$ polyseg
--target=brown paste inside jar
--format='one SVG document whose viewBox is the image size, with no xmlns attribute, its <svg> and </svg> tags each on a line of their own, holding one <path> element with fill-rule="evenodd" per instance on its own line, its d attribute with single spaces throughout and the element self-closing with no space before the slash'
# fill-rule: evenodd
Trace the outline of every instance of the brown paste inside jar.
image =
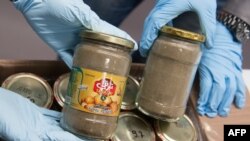
<svg viewBox="0 0 250 141">
<path fill-rule="evenodd" d="M 142 85 L 137 98 L 137 103 L 141 111 L 146 114 L 158 119 L 165 120 L 172 120 L 177 119 L 184 114 L 186 107 L 187 102 L 195 73 L 196 73 L 197 67 L 200 60 L 201 54 L 199 44 L 184 41 L 175 39 L 165 36 L 160 36 L 155 42 L 151 51 L 145 67 L 143 80 Z"/>
<path fill-rule="evenodd" d="M 108 73 L 126 77 L 128 76 L 129 70 L 131 64 L 131 60 L 130 56 L 128 52 L 118 48 L 121 48 L 121 45 L 117 48 L 107 47 L 110 44 L 105 44 L 98 42 L 92 41 L 90 42 L 86 40 L 83 45 L 79 45 L 74 56 L 74 61 L 73 65 L 80 67 Z M 80 136 L 90 137 L 102 139 L 106 139 L 110 138 L 112 134 L 115 130 L 117 125 L 117 116 L 108 116 L 81 111 L 73 108 L 69 105 L 65 105 L 63 109 L 63 117 L 61 121 L 62 127 Z M 102 46 L 102 48 L 99 47 Z M 114 46 L 116 45 L 111 45 Z"/>
</svg>

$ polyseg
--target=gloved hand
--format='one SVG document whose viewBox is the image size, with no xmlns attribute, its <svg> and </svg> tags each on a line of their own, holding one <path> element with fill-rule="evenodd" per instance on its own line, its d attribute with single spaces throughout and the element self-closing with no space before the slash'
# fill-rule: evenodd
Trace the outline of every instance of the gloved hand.
<svg viewBox="0 0 250 141">
<path fill-rule="evenodd" d="M 216 0 L 163 0 L 157 0 L 157 2 L 155 6 L 151 11 L 147 17 L 144 23 L 144 25 L 142 37 L 139 50 L 142 56 L 146 57 L 151 46 L 158 35 L 158 32 L 162 26 L 163 26 L 170 22 L 176 17 L 181 14 L 187 11 L 195 11 L 198 15 L 201 26 L 203 32 L 206 36 L 206 39 L 207 47 L 212 47 L 213 45 L 213 38 L 216 26 Z"/>
<path fill-rule="evenodd" d="M 82 141 L 82 140 L 70 133 L 65 131 L 61 128 L 60 128 L 58 120 L 60 119 L 61 113 L 53 111 L 38 107 L 27 99 L 18 94 L 2 88 L 0 88 L 0 137 L 6 140 L 11 141 L 51 141 L 49 140 L 58 141 Z"/>
<path fill-rule="evenodd" d="M 242 44 L 234 41 L 232 36 L 225 26 L 218 22 L 217 21 L 216 34 L 213 48 L 209 49 L 203 47 L 203 53 L 200 64 L 198 69 L 200 77 L 200 92 L 198 101 L 197 110 L 201 115 L 206 115 L 209 117 L 214 117 L 218 115 L 225 116 L 229 115 L 231 104 L 232 106 L 233 100 L 237 108 L 243 108 L 245 103 L 245 87 L 244 82 L 242 76 Z"/>
<path fill-rule="evenodd" d="M 16 0 L 13 2 L 17 9 L 21 11 L 25 17 L 28 22 L 36 33 L 48 44 L 48 46 L 58 53 L 58 54 L 69 67 L 73 66 L 72 65 L 72 53 L 73 55 L 75 45 L 80 41 L 80 38 L 78 37 L 79 33 L 82 28 L 89 29 L 95 31 L 109 34 L 128 39 L 134 41 L 135 45 L 134 50 L 138 49 L 136 42 L 125 32 L 100 19 L 82 0 Z"/>
</svg>

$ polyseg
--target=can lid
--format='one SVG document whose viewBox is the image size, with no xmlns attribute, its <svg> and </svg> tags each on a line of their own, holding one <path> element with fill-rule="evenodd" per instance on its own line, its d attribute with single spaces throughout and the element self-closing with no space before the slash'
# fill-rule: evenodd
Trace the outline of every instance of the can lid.
<svg viewBox="0 0 250 141">
<path fill-rule="evenodd" d="M 197 133 L 195 128 L 192 122 L 188 117 L 189 116 L 184 115 L 184 116 L 180 118 L 177 122 L 168 122 L 159 120 L 155 120 L 154 127 L 155 125 L 156 132 L 159 137 L 160 138 L 164 141 L 184 140 L 187 141 L 196 141 L 197 139 Z"/>
<path fill-rule="evenodd" d="M 66 73 L 64 74 L 63 74 L 60 76 L 59 77 L 55 82 L 53 86 L 54 96 L 59 105 L 63 107 L 65 101 L 65 97 L 67 93 L 67 89 L 69 80 L 70 73 Z"/>
<path fill-rule="evenodd" d="M 127 48 L 132 49 L 134 48 L 134 43 L 131 41 L 127 39 L 116 36 L 103 33 L 99 32 L 96 32 L 88 30 L 82 30 L 80 34 L 81 37 L 88 39 L 92 39 L 106 42 L 115 44 L 123 46 Z"/>
<path fill-rule="evenodd" d="M 41 107 L 50 108 L 53 102 L 53 94 L 52 89 L 46 80 L 45 80 L 39 76 L 36 75 L 32 73 L 18 73 L 10 76 L 6 79 L 4 81 L 2 84 L 2 87 L 8 89 L 17 93 L 27 98 L 31 101 L 37 105 Z"/>
<path fill-rule="evenodd" d="M 153 129 L 151 125 L 141 117 L 131 112 L 121 112 L 118 120 L 118 124 L 115 132 L 111 138 L 111 141 L 122 141 L 120 140 L 129 141 L 155 141 L 155 134 Z"/>
<path fill-rule="evenodd" d="M 179 37 L 191 40 L 200 42 L 204 42 L 205 40 L 205 36 L 201 34 L 196 33 L 181 29 L 168 26 L 164 26 L 161 28 L 161 32 L 173 35 Z"/>
<path fill-rule="evenodd" d="M 136 108 L 136 107 L 135 103 L 137 94 L 139 90 L 139 83 L 136 79 L 131 76 L 128 76 L 127 83 L 126 82 L 126 87 L 123 99 L 121 106 L 121 109 L 124 110 L 131 110 Z"/>
</svg>

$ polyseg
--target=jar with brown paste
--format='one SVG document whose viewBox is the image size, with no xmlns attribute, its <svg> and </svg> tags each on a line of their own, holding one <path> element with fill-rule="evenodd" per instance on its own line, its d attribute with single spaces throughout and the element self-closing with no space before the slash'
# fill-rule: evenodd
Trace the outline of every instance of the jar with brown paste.
<svg viewBox="0 0 250 141">
<path fill-rule="evenodd" d="M 81 41 L 76 48 L 73 60 L 73 66 L 71 71 L 67 94 L 65 98 L 65 105 L 63 108 L 63 116 L 61 120 L 61 126 L 65 129 L 79 136 L 100 139 L 109 139 L 112 135 L 116 128 L 121 105 L 127 78 L 129 74 L 131 63 L 130 51 L 135 47 L 133 42 L 122 38 L 92 31 L 83 31 L 80 33 Z"/>
<path fill-rule="evenodd" d="M 168 121 L 176 121 L 180 117 L 184 115 L 190 91 L 194 78 L 201 57 L 201 53 L 200 44 L 206 39 L 203 35 L 167 26 L 161 28 L 159 36 L 155 41 L 150 52 L 146 63 L 142 81 L 140 89 L 136 100 L 136 104 L 139 110 L 145 114 L 157 119 Z"/>
</svg>

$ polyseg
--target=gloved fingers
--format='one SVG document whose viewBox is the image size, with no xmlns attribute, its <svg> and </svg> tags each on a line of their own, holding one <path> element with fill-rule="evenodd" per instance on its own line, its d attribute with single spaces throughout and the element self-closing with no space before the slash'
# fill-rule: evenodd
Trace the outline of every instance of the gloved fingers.
<svg viewBox="0 0 250 141">
<path fill-rule="evenodd" d="M 214 38 L 214 47 L 217 49 L 219 49 L 230 52 L 231 53 L 241 57 L 242 49 L 242 44 L 239 42 L 234 41 L 233 37 L 230 31 L 221 23 L 217 21 L 216 25 L 216 38 Z M 219 51 L 219 53 L 223 53 L 223 51 Z M 213 50 L 208 50 L 211 51 L 215 51 Z"/>
<path fill-rule="evenodd" d="M 66 64 L 69 68 L 72 68 L 73 64 L 73 54 L 72 50 L 58 50 L 57 52 L 59 56 Z"/>
<path fill-rule="evenodd" d="M 201 28 L 206 37 L 206 47 L 210 48 L 214 47 L 213 42 L 214 44 L 214 39 L 216 28 L 216 17 L 215 10 L 213 10 L 208 12 L 202 13 L 204 12 L 198 13 L 201 25 Z"/>
<path fill-rule="evenodd" d="M 229 43 L 233 43 L 233 47 L 234 45 L 235 44 L 241 44 L 237 42 L 236 43 L 233 39 L 233 36 L 229 30 L 228 31 L 227 27 L 220 22 L 218 21 L 216 21 L 216 37 L 214 41 L 215 41 L 215 44 L 214 45 L 218 46 L 222 43 L 224 42 L 225 44 L 225 42 Z M 227 45 L 232 46 L 231 44 L 227 44 Z"/>
<path fill-rule="evenodd" d="M 218 110 L 218 114 L 223 117 L 229 116 L 228 115 L 230 111 L 231 105 L 233 102 L 234 97 L 236 93 L 237 86 L 235 77 L 234 75 L 232 76 L 228 76 L 226 79 L 226 90 L 224 94 L 222 94 L 223 96 L 223 98 L 219 106 Z"/>
<path fill-rule="evenodd" d="M 16 0 L 12 2 L 14 3 L 14 4 L 17 9 L 24 13 L 28 10 L 28 8 L 40 2 L 40 0 Z"/>
<path fill-rule="evenodd" d="M 68 23 L 81 23 L 81 24 L 84 28 L 98 32 L 104 33 L 116 36 L 130 40 L 134 42 L 134 49 L 132 50 L 137 50 L 138 48 L 137 42 L 129 35 L 124 31 L 102 20 L 95 12 L 91 10 L 89 6 L 85 4 L 82 0 L 70 0 L 70 4 L 69 6 L 67 1 L 69 0 L 63 0 L 64 2 L 59 2 L 65 6 L 56 6 L 58 7 L 58 10 L 57 10 L 60 15 L 57 17 L 61 17 L 68 21 L 70 22 Z M 58 5 L 57 1 L 53 3 L 56 3 Z M 52 1 L 49 2 L 52 3 L 54 2 Z M 64 8 L 66 7 L 67 9 Z M 59 9 L 62 8 L 64 9 Z"/>
<path fill-rule="evenodd" d="M 232 71 L 236 70 L 234 69 L 240 70 L 242 67 L 242 57 L 241 52 L 239 53 L 230 51 L 226 49 L 218 48 L 214 48 L 212 49 L 211 49 L 207 51 L 203 55 L 203 56 L 211 59 L 216 61 L 217 62 L 219 63 L 217 64 L 221 64 L 225 66 L 225 68 L 227 68 Z M 223 62 L 223 63 L 220 62 L 224 61 Z M 217 58 L 219 59 L 214 59 Z M 232 48 L 234 48 L 233 46 Z"/>
<path fill-rule="evenodd" d="M 217 68 L 219 64 L 220 66 L 221 64 L 221 70 L 216 70 L 218 71 L 226 73 L 232 73 L 236 71 L 240 71 L 242 67 L 242 62 L 238 56 L 227 51 L 217 50 L 217 48 L 214 52 L 210 52 L 210 50 L 214 50 L 214 48 L 212 49 L 210 49 L 209 52 L 203 53 L 202 60 L 201 58 L 201 63 L 205 64 L 206 65 L 211 67 L 212 68 Z M 216 75 L 219 77 L 221 76 Z M 214 74 L 216 74 L 215 72 Z"/>
<path fill-rule="evenodd" d="M 39 109 L 40 113 L 41 113 L 49 119 L 55 121 L 60 121 L 61 117 L 62 117 L 62 113 L 60 112 L 56 112 L 58 111 L 51 110 L 41 107 L 39 107 Z"/>
<path fill-rule="evenodd" d="M 78 141 L 79 139 L 73 135 L 64 131 L 59 127 L 59 123 L 54 120 L 54 118 L 49 117 L 56 117 L 60 114 L 57 112 L 43 109 L 30 102 L 29 100 L 11 91 L 0 88 L 0 112 L 1 110 L 0 117 L 0 133 L 5 139 L 10 140 L 40 141 L 44 140 L 48 140 L 54 136 L 52 132 L 54 131 L 58 131 L 57 138 L 54 138 L 54 140 L 62 140 L 62 139 L 66 141 L 74 139 L 74 140 Z"/>
<path fill-rule="evenodd" d="M 123 31 L 120 29 L 108 23 L 107 22 L 100 19 L 99 24 L 100 25 L 94 25 L 96 26 L 91 29 L 98 32 L 99 32 L 108 34 L 122 38 L 124 38 L 133 42 L 134 44 L 133 52 L 134 50 L 135 52 L 138 48 L 138 45 L 136 41 L 127 33 L 124 31 Z"/>
<path fill-rule="evenodd" d="M 198 15 L 201 27 L 202 30 L 206 37 L 206 45 L 209 49 L 210 48 L 214 47 L 213 42 L 214 44 L 214 38 L 216 30 L 216 11 L 217 5 L 216 0 L 206 0 L 202 1 L 202 4 L 200 3 L 201 1 L 193 0 L 189 0 L 191 5 L 192 5 L 192 10 L 194 10 Z"/>
<path fill-rule="evenodd" d="M 51 12 L 59 19 L 63 19 L 64 24 L 65 22 L 69 24 L 69 26 L 73 26 L 77 27 L 76 30 L 80 30 L 79 25 L 83 27 L 81 28 L 92 30 L 96 32 L 99 32 L 108 34 L 116 36 L 130 40 L 134 43 L 134 47 L 133 50 L 137 50 L 138 46 L 134 39 L 125 32 L 118 28 L 100 19 L 96 13 L 91 10 L 89 6 L 85 4 L 82 0 L 63 0 L 59 3 L 55 1 L 47 1 L 49 6 L 51 6 L 50 8 L 54 10 L 56 12 Z M 70 67 L 72 66 L 72 61 L 73 59 L 71 53 L 65 50 L 65 49 L 62 51 L 58 50 L 59 54 L 67 65 Z M 73 45 L 75 43 L 73 42 L 68 42 Z M 77 38 L 70 37 L 76 40 Z M 67 47 L 66 48 L 70 48 L 71 46 Z M 57 5 L 59 6 L 54 6 Z"/>
<path fill-rule="evenodd" d="M 211 90 L 209 94 L 209 98 L 206 104 L 205 110 L 205 114 L 209 117 L 213 117 L 217 116 L 218 112 L 219 105 L 221 104 L 224 95 L 226 90 L 226 86 L 225 79 L 226 77 L 224 73 L 228 72 L 231 75 L 230 70 L 226 69 L 227 68 L 216 69 L 215 70 L 221 62 L 219 61 L 222 61 L 225 63 L 231 63 L 226 60 L 227 61 L 223 61 L 224 60 L 224 58 L 218 55 L 211 54 L 207 54 L 203 56 L 203 57 L 200 64 L 199 69 L 200 70 L 206 69 L 207 70 L 211 73 L 211 79 L 213 80 Z M 225 65 L 229 65 L 227 64 L 222 64 Z"/>
<path fill-rule="evenodd" d="M 16 131 L 13 135 L 12 131 L 6 130 L 8 131 L 0 131 L 1 136 L 0 136 L 0 140 L 2 141 L 1 139 L 3 139 L 3 141 L 43 141 L 40 137 L 40 136 L 37 135 L 31 131 L 27 131 L 24 129 L 23 128 L 24 132 L 17 132 Z M 1 125 L 0 127 L 2 128 Z M 19 134 L 14 134 L 17 133 Z"/>
<path fill-rule="evenodd" d="M 19 115 L 19 117 L 23 116 L 25 117 L 28 115 L 26 114 L 34 113 L 30 116 L 36 117 L 35 118 L 39 119 L 41 114 L 40 115 L 39 108 L 39 107 L 26 98 L 17 93 L 14 92 L 0 87 L 0 104 L 3 106 L 0 106 L 1 107 L 7 107 L 5 108 L 4 108 L 6 112 L 15 114 Z M 25 118 L 24 120 L 26 120 Z"/>
<path fill-rule="evenodd" d="M 213 81 L 212 87 L 210 92 L 208 101 L 206 107 L 206 112 L 205 114 L 209 117 L 213 117 L 217 116 L 218 112 L 218 108 L 223 98 L 224 94 L 226 90 L 226 86 L 224 77 L 222 76 L 219 78 L 215 78 Z"/>
<path fill-rule="evenodd" d="M 152 33 L 146 33 L 149 32 L 149 31 L 143 31 L 142 40 L 141 38 L 140 44 L 139 51 L 142 57 L 147 57 L 149 53 L 149 51 L 151 47 L 153 40 L 157 37 L 158 31 L 157 29 L 152 29 L 152 31 L 150 31 Z M 148 37 L 145 37 L 146 36 Z"/>
<path fill-rule="evenodd" d="M 39 36 L 49 44 L 53 48 L 57 50 L 64 48 L 74 47 L 77 43 L 79 41 L 78 34 L 81 29 L 87 29 L 112 35 L 127 39 L 133 41 L 135 45 L 133 50 L 137 50 L 138 47 L 136 42 L 125 32 L 118 28 L 100 19 L 96 13 L 91 10 L 89 6 L 85 4 L 82 0 L 60 0 L 60 2 L 53 0 L 54 1 L 48 0 L 43 1 L 39 0 L 19 0 L 22 1 L 29 1 L 29 4 L 25 4 L 25 6 L 19 6 L 24 4 L 23 3 L 16 6 L 21 8 L 20 10 L 24 9 L 28 9 L 33 8 L 29 11 L 24 13 L 24 14 L 33 28 L 35 29 Z M 67 65 L 70 66 L 70 64 L 67 60 Z M 30 5 L 36 5 L 32 7 Z"/>
<path fill-rule="evenodd" d="M 158 1 L 157 4 L 151 11 L 145 20 L 143 30 L 142 37 L 140 43 L 140 47 L 139 49 L 142 56 L 145 57 L 148 55 L 148 52 L 154 41 L 157 38 L 160 28 L 165 25 L 169 23 L 169 22 L 180 14 L 184 12 L 189 10 L 186 1 L 182 1 L 179 5 L 174 2 L 168 1 L 169 2 L 163 1 Z"/>
<path fill-rule="evenodd" d="M 43 119 L 43 117 L 40 113 L 37 106 L 26 98 L 14 92 L 1 88 L 0 89 L 0 133 L 5 139 L 10 140 L 32 140 L 37 141 L 41 140 L 38 134 L 36 133 L 42 132 L 42 131 L 44 127 L 41 127 L 41 125 L 46 125 Z"/>
<path fill-rule="evenodd" d="M 82 0 L 71 0 L 71 7 L 66 10 L 69 10 L 65 12 L 65 15 L 60 15 L 63 17 L 68 20 L 77 21 L 81 23 L 84 28 L 98 32 L 104 33 L 116 36 L 130 40 L 134 42 L 134 49 L 132 50 L 137 50 L 138 48 L 137 42 L 129 35 L 127 33 L 116 27 L 99 18 L 99 17 L 95 12 L 91 10 L 89 6 L 85 4 Z M 61 11 L 63 10 L 59 10 L 57 11 Z"/>
<path fill-rule="evenodd" d="M 242 71 L 237 72 L 237 73 L 236 77 L 237 76 L 236 80 L 237 78 L 237 90 L 235 96 L 235 100 L 234 102 L 237 108 L 243 108 L 245 106 L 246 98 L 246 89 L 242 74 Z"/>
<path fill-rule="evenodd" d="M 199 97 L 197 103 L 197 112 L 201 115 L 205 115 L 206 111 L 206 105 L 209 99 L 209 95 L 211 90 L 213 81 L 212 80 L 212 76 L 208 69 L 205 66 L 201 65 L 199 67 L 200 86 L 200 88 Z"/>
<path fill-rule="evenodd" d="M 63 130 L 59 130 L 55 131 L 56 130 L 52 131 L 47 131 L 46 136 L 45 135 L 44 140 L 59 141 L 89 141 L 91 140 L 85 139 L 81 139 L 69 132 Z"/>
</svg>

